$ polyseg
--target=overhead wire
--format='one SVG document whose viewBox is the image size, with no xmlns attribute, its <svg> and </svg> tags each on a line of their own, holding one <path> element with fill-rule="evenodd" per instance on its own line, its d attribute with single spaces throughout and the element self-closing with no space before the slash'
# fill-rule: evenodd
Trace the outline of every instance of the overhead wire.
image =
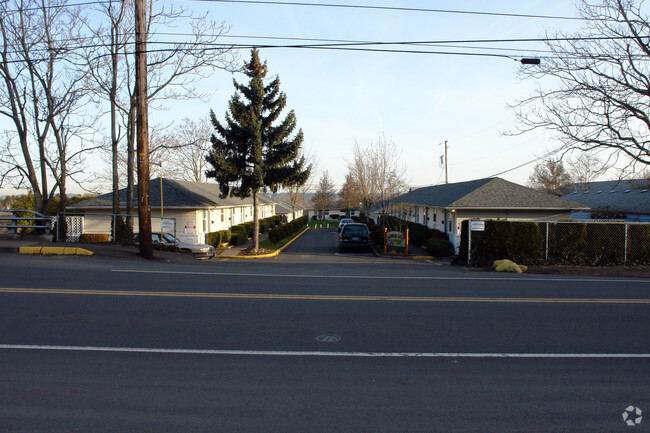
<svg viewBox="0 0 650 433">
<path fill-rule="evenodd" d="M 524 14 L 500 12 L 470 11 L 457 9 L 438 9 L 372 5 L 308 2 L 269 1 L 253 0 L 192 0 L 216 3 L 250 4 L 280 6 L 288 6 L 330 8 L 372 10 L 378 10 L 404 12 L 432 13 L 502 17 L 517 18 L 547 19 L 552 20 L 583 20 L 579 17 L 535 14 Z M 70 7 L 111 4 L 121 2 L 114 0 L 90 0 L 86 1 L 48 6 L 43 6 L 13 9 L 6 9 L 2 12 L 8 13 L 26 11 L 59 9 L 65 7 Z"/>
<path fill-rule="evenodd" d="M 306 41 L 323 43 L 284 44 L 246 43 L 248 44 L 231 43 L 170 41 L 149 39 L 148 44 L 153 45 L 169 45 L 173 47 L 147 50 L 152 53 L 209 49 L 274 49 L 308 49 L 354 51 L 418 54 L 493 57 L 516 59 L 521 52 L 549 54 L 548 58 L 552 57 L 552 51 L 529 48 L 520 48 L 479 46 L 466 44 L 523 43 L 539 43 L 569 41 L 628 40 L 633 37 L 622 36 L 615 38 L 596 37 L 528 38 L 449 40 L 389 41 L 365 41 L 306 38 L 296 38 L 272 36 L 232 35 L 216 35 L 217 38 Z M 484 51 L 491 50 L 496 52 L 491 53 L 464 51 L 444 51 L 421 49 L 407 49 L 397 48 L 387 49 L 375 48 L 382 46 L 399 46 L 451 48 L 458 50 L 479 50 Z M 65 48 L 70 51 L 83 48 L 99 48 L 111 45 L 102 43 L 100 44 L 84 44 Z M 152 33 L 152 37 L 159 36 L 196 36 L 188 33 L 159 32 L 161 33 Z M 78 40 L 93 40 L 92 36 Z M 573 55 L 574 59 L 581 56 Z M 10 50 L 6 53 L 12 54 Z"/>
<path fill-rule="evenodd" d="M 201 1 L 219 3 L 231 3 L 248 4 L 267 5 L 321 7 L 356 9 L 383 10 L 393 11 L 410 12 L 441 13 L 488 16 L 527 18 L 565 20 L 581 20 L 577 17 L 525 14 L 490 12 L 474 11 L 439 9 L 401 7 L 368 5 L 350 4 L 338 4 L 307 2 L 266 1 L 256 0 L 193 0 L 196 1 Z"/>
</svg>

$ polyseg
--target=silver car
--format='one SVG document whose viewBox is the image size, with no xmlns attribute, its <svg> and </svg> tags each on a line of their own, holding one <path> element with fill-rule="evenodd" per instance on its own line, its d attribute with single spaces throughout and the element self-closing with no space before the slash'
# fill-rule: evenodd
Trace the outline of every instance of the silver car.
<svg viewBox="0 0 650 433">
<path fill-rule="evenodd" d="M 348 224 L 354 223 L 354 220 L 349 218 L 344 218 L 340 220 L 338 227 L 337 232 L 340 232 L 344 225 Z"/>
<path fill-rule="evenodd" d="M 152 236 L 153 244 L 156 245 L 173 246 L 183 251 L 191 253 L 194 256 L 198 258 L 211 258 L 216 256 L 216 252 L 213 246 L 205 244 L 195 244 L 183 242 L 176 238 L 171 233 L 162 233 L 162 242 L 161 240 L 161 232 L 152 232 Z M 135 232 L 134 236 L 136 245 L 139 244 L 139 234 Z"/>
</svg>

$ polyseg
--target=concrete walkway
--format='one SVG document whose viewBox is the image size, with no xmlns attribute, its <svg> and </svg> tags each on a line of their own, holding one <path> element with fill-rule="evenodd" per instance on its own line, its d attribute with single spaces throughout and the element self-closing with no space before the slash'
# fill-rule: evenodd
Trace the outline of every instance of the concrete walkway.
<svg viewBox="0 0 650 433">
<path fill-rule="evenodd" d="M 218 257 L 229 257 L 238 256 L 240 252 L 247 249 L 252 248 L 254 244 L 254 240 L 251 238 L 242 244 L 237 246 L 230 246 L 225 250 L 221 252 Z M 268 232 L 264 234 L 260 234 L 259 239 L 260 245 L 264 240 L 268 239 Z"/>
</svg>

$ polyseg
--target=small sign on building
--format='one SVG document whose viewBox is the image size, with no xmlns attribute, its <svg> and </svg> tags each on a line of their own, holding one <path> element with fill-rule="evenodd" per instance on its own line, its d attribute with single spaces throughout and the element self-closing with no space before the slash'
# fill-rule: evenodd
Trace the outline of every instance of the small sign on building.
<svg viewBox="0 0 650 433">
<path fill-rule="evenodd" d="M 196 234 L 196 226 L 194 221 L 186 221 L 184 231 L 185 234 Z"/>
<path fill-rule="evenodd" d="M 168 231 L 174 231 L 175 224 L 175 220 L 171 219 L 162 219 L 161 222 L 161 230 Z"/>
<path fill-rule="evenodd" d="M 485 221 L 471 221 L 470 224 L 470 230 L 473 231 L 485 231 Z"/>
</svg>

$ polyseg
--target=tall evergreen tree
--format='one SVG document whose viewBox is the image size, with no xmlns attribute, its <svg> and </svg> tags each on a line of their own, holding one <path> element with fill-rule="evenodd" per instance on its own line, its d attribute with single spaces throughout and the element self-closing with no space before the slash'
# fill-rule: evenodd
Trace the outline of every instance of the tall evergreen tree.
<svg viewBox="0 0 650 433">
<path fill-rule="evenodd" d="M 279 90 L 280 82 L 278 76 L 267 85 L 263 84 L 267 74 L 267 65 L 260 62 L 258 50 L 253 49 L 250 62 L 244 66 L 244 73 L 250 80 L 247 86 L 233 80 L 236 91 L 229 103 L 229 108 L 225 116 L 225 124 L 220 123 L 212 110 L 210 116 L 215 131 L 211 138 L 212 148 L 206 158 L 213 168 L 205 172 L 208 178 L 215 178 L 219 186 L 222 197 L 235 196 L 242 198 L 253 197 L 254 211 L 254 253 L 259 249 L 259 223 L 258 200 L 259 193 L 266 188 L 276 193 L 279 188 L 295 182 L 297 178 L 307 179 L 311 166 L 306 166 L 304 157 L 300 157 L 299 153 L 303 140 L 302 129 L 293 135 L 297 121 L 293 110 L 281 121 L 277 121 L 286 105 L 286 95 Z"/>
</svg>

